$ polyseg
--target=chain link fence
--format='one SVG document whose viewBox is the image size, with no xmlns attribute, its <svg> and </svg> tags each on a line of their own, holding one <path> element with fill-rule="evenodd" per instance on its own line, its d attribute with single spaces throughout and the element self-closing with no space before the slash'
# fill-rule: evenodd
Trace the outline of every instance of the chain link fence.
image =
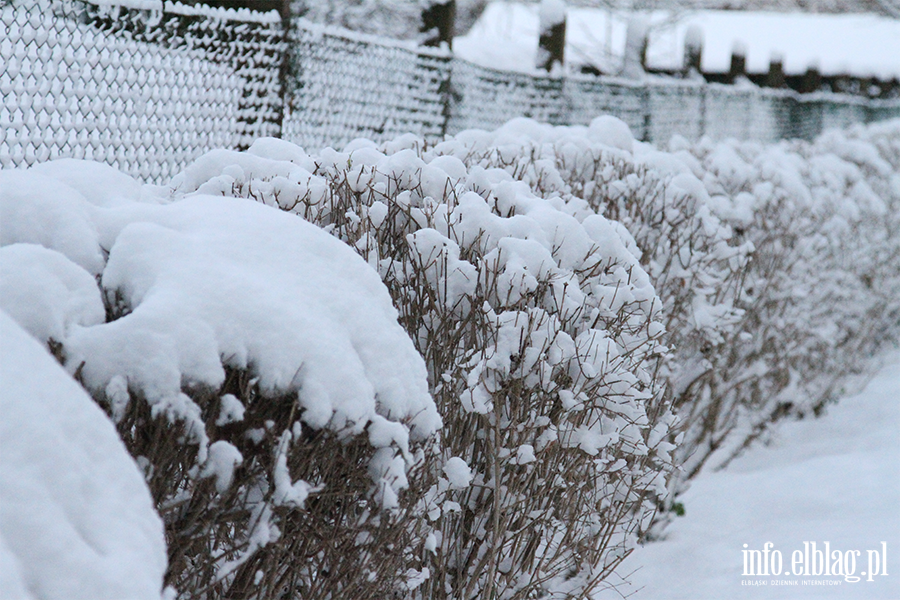
<svg viewBox="0 0 900 600">
<path fill-rule="evenodd" d="M 281 105 L 279 75 L 284 52 L 282 28 L 277 15 L 194 7 L 156 0 L 133 0 L 111 5 L 69 0 L 2 0 L 0 10 L 0 167 L 22 166 L 63 156 L 103 161 L 144 180 L 162 181 L 210 147 L 244 147 L 260 136 L 280 134 Z"/>
<path fill-rule="evenodd" d="M 146 181 L 163 181 L 202 153 L 216 147 L 243 148 L 261 136 L 279 136 L 313 150 L 326 146 L 340 147 L 358 136 L 381 141 L 409 132 L 432 139 L 471 128 L 493 129 L 520 115 L 557 125 L 586 124 L 600 114 L 611 114 L 625 121 L 639 139 L 665 143 L 674 133 L 694 140 L 704 135 L 769 141 L 794 137 L 810 139 L 826 128 L 900 117 L 900 100 L 872 100 L 836 94 L 813 94 L 655 78 L 640 82 L 596 76 L 549 77 L 499 71 L 467 63 L 446 52 L 295 20 L 285 42 L 285 30 L 277 12 L 234 11 L 160 0 L 0 0 L 0 167 L 25 166 L 61 156 L 101 160 Z"/>
<path fill-rule="evenodd" d="M 445 131 L 445 81 L 449 79 L 450 63 L 447 54 L 422 48 L 408 48 L 402 44 L 334 28 L 319 26 L 304 20 L 299 20 L 291 35 L 291 74 L 288 83 L 292 88 L 288 94 L 282 136 L 308 148 L 342 145 L 360 136 L 375 140 L 392 139 L 407 132 L 430 137 L 440 137 Z"/>
<path fill-rule="evenodd" d="M 340 146 L 359 136 L 381 141 L 409 131 L 429 138 L 471 128 L 494 129 L 513 118 L 523 116 L 558 125 L 588 124 L 596 116 L 610 113 L 627 123 L 637 138 L 665 144 L 675 133 L 694 140 L 704 135 L 717 139 L 732 137 L 768 142 L 786 138 L 811 139 L 826 128 L 900 117 L 900 99 L 879 100 L 829 93 L 801 94 L 788 90 L 701 83 L 654 76 L 640 82 L 609 77 L 579 76 L 555 77 L 500 71 L 476 65 L 443 53 L 317 25 L 301 19 L 293 23 L 291 79 L 294 85 L 285 119 L 284 137 L 312 150 L 327 145 Z"/>
</svg>

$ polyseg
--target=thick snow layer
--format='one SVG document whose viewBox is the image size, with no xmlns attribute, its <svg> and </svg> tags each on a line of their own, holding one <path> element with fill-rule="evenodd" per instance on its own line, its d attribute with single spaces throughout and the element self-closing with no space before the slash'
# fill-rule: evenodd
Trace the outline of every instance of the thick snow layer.
<svg viewBox="0 0 900 600">
<path fill-rule="evenodd" d="M 164 206 L 137 206 L 109 213 L 125 227 L 104 229 L 107 236 L 115 235 L 102 281 L 105 290 L 118 290 L 131 313 L 106 325 L 83 329 L 70 336 L 67 346 L 75 364 L 86 361 L 83 373 L 90 388 L 104 388 L 115 374 L 123 374 L 157 401 L 177 394 L 183 380 L 217 387 L 224 380 L 223 361 L 232 367 L 256 369 L 264 390 L 300 389 L 305 421 L 317 429 L 331 423 L 337 430 L 351 424 L 359 432 L 376 413 L 376 399 L 387 418 L 412 419 L 424 435 L 434 432 L 440 420 L 428 395 L 424 364 L 396 320 L 396 312 L 376 272 L 343 243 L 301 219 L 252 201 L 199 195 Z"/>
<path fill-rule="evenodd" d="M 300 218 L 249 200 L 196 195 L 167 205 L 125 175 L 93 162 L 67 160 L 53 162 L 25 171 L 7 171 L 0 175 L 4 246 L 2 265 L 4 270 L 3 303 L 37 337 L 63 343 L 70 369 L 80 368 L 85 384 L 92 390 L 104 390 L 119 377 L 167 411 L 192 413 L 191 402 L 179 394 L 183 384 L 217 387 L 224 379 L 224 366 L 254 369 L 265 391 L 300 390 L 304 421 L 313 426 L 360 432 L 370 420 L 375 438 L 405 447 L 405 434 L 380 435 L 384 419 L 407 422 L 414 436 L 430 436 L 441 424 L 428 390 L 424 362 L 397 321 L 397 313 L 378 275 L 348 246 Z M 91 274 L 102 274 L 102 289 L 121 317 L 106 324 L 97 292 L 90 289 Z"/>
<path fill-rule="evenodd" d="M 4 310 L 36 339 L 45 342 L 51 340 L 62 342 L 67 336 L 73 325 L 89 326 L 103 323 L 105 319 L 105 310 L 96 281 L 89 273 L 58 252 L 35 244 L 13 244 L 0 247 L 0 309 Z"/>
<path fill-rule="evenodd" d="M 0 415 L 0 544 L 0 597 L 19 600 L 115 600 L 160 599 L 166 554 L 162 525 L 136 463 L 129 457 L 111 422 L 76 382 L 71 379 L 43 347 L 0 310 Z"/>
<path fill-rule="evenodd" d="M 566 17 L 566 6 L 564 0 L 541 0 L 539 7 L 539 20 L 541 32 L 546 32 L 556 25 L 565 21 Z"/>
<path fill-rule="evenodd" d="M 671 27 L 661 24 L 651 33 L 648 54 L 648 65 L 657 68 L 680 69 L 683 63 L 683 48 L 688 29 L 693 26 L 703 31 L 702 70 L 713 72 L 727 72 L 730 66 L 730 56 L 735 43 L 742 43 L 746 49 L 747 68 L 748 72 L 767 72 L 770 59 L 783 57 L 785 73 L 802 74 L 810 66 L 818 66 L 822 73 L 828 75 L 847 73 L 858 76 L 877 76 L 884 79 L 900 76 L 900 20 L 865 14 L 817 14 L 728 11 L 697 11 L 678 19 Z"/>
<path fill-rule="evenodd" d="M 0 174 L 0 220 L 3 224 L 0 234 L 0 246 L 21 243 L 37 244 L 63 254 L 73 262 L 94 275 L 102 271 L 104 263 L 102 252 L 97 240 L 98 234 L 93 218 L 93 208 L 75 189 L 49 177 L 39 177 L 32 173 L 20 170 L 2 170 Z"/>
<path fill-rule="evenodd" d="M 34 165 L 30 169 L 30 173 L 43 175 L 60 182 L 74 189 L 93 205 L 100 206 L 114 205 L 118 202 L 140 199 L 142 192 L 142 185 L 131 177 L 108 165 L 98 162 L 64 158 Z"/>
<path fill-rule="evenodd" d="M 704 71 L 725 72 L 729 69 L 731 52 L 737 42 L 746 47 L 747 69 L 752 72 L 766 72 L 772 57 L 777 54 L 783 56 L 785 73 L 802 73 L 812 64 L 818 65 L 823 74 L 848 73 L 859 76 L 875 75 L 887 79 L 900 75 L 900 20 L 862 14 L 805 14 L 738 11 L 694 11 L 677 15 L 665 12 L 646 13 L 651 25 L 647 59 L 649 67 L 665 69 L 682 69 L 685 39 L 690 28 L 702 30 L 702 67 Z M 538 6 L 507 2 L 492 2 L 479 20 L 466 35 L 454 39 L 454 51 L 460 57 L 484 66 L 506 70 L 530 72 L 534 70 L 540 19 Z M 567 11 L 566 58 L 567 63 L 592 64 L 608 74 L 619 74 L 625 50 L 628 14 L 595 9 L 571 7 Z"/>
<path fill-rule="evenodd" d="M 703 473 L 683 496 L 686 515 L 673 521 L 665 540 L 638 548 L 617 572 L 630 575 L 631 584 L 618 590 L 636 600 L 717 600 L 723 598 L 773 599 L 786 598 L 884 600 L 900 598 L 900 520 L 897 515 L 900 496 L 900 353 L 895 352 L 865 390 L 828 408 L 825 417 L 782 424 L 769 447 L 756 447 L 730 465 L 725 471 Z M 861 580 L 854 583 L 843 576 L 792 575 L 793 551 L 804 551 L 804 542 L 814 542 L 820 552 L 827 541 L 832 552 L 860 551 L 854 572 Z M 744 544 L 748 550 L 763 550 L 766 541 L 782 554 L 786 573 L 778 577 L 742 577 Z M 868 550 L 882 552 L 882 542 L 887 542 L 887 576 L 874 575 L 869 582 Z M 609 589 L 596 600 L 621 599 L 619 593 Z M 830 585 L 806 585 L 811 580 L 835 582 Z M 745 581 L 768 582 L 764 585 L 746 585 Z"/>
</svg>

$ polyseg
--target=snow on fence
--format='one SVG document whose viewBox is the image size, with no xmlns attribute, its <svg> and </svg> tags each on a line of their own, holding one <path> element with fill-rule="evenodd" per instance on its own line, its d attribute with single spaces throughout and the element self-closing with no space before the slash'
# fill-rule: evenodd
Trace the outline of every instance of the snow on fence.
<svg viewBox="0 0 900 600">
<path fill-rule="evenodd" d="M 873 100 L 838 94 L 798 94 L 790 91 L 712 84 L 654 77 L 641 81 L 589 76 L 554 77 L 500 71 L 474 65 L 447 52 L 321 26 L 299 18 L 292 24 L 289 44 L 284 44 L 284 29 L 277 12 L 234 11 L 151 0 L 6 0 L 0 9 L 0 93 L 0 167 L 12 167 L 65 156 L 102 160 L 145 180 L 162 181 L 202 153 L 214 147 L 243 148 L 259 136 L 278 136 L 311 149 L 342 145 L 360 136 L 382 142 L 407 132 L 433 139 L 469 128 L 494 129 L 513 117 L 524 116 L 557 125 L 587 124 L 599 114 L 611 114 L 627 122 L 636 138 L 663 143 L 676 133 L 695 140 L 703 135 L 765 141 L 795 137 L 810 139 L 827 128 L 900 116 L 900 100 Z"/>
<path fill-rule="evenodd" d="M 63 156 L 104 161 L 144 180 L 164 180 L 205 151 L 215 147 L 247 147 L 258 136 L 279 135 L 281 112 L 279 72 L 284 52 L 282 29 L 278 14 L 193 7 L 159 0 L 131 0 L 91 3 L 74 0 L 5 0 L 0 6 L 0 167 L 27 165 Z"/>
</svg>

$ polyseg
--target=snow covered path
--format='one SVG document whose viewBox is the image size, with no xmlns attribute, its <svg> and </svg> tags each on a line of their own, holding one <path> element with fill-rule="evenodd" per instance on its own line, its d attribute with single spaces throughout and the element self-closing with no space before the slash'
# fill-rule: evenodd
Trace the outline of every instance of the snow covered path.
<svg viewBox="0 0 900 600">
<path fill-rule="evenodd" d="M 618 591 L 606 590 L 596 597 L 606 600 L 632 594 L 635 600 L 711 600 L 749 598 L 756 600 L 787 598 L 900 600 L 900 351 L 889 354 L 883 368 L 862 392 L 831 407 L 823 418 L 782 424 L 771 446 L 754 448 L 724 471 L 703 474 L 683 497 L 686 515 L 672 524 L 665 541 L 639 548 L 623 565 L 622 574 L 635 571 Z M 804 542 L 815 542 L 818 551 L 829 541 L 831 552 L 859 551 L 854 571 L 861 580 L 853 584 L 842 577 L 803 575 L 803 565 L 797 564 L 799 575 L 794 575 L 793 552 L 804 561 Z M 743 549 L 763 550 L 765 542 L 772 542 L 771 555 L 780 550 L 784 562 L 781 577 L 744 577 Z M 882 541 L 887 543 L 887 576 L 875 576 L 869 582 L 869 550 L 883 554 Z"/>
</svg>

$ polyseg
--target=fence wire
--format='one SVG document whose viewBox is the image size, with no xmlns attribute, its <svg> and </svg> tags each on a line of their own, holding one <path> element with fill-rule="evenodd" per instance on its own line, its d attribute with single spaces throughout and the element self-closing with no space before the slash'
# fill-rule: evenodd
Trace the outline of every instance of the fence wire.
<svg viewBox="0 0 900 600">
<path fill-rule="evenodd" d="M 23 166 L 63 156 L 103 161 L 144 180 L 165 180 L 203 151 L 216 147 L 243 147 L 259 136 L 278 135 L 281 110 L 279 72 L 284 50 L 281 27 L 276 14 L 266 15 L 211 9 L 201 10 L 173 3 L 139 1 L 129 6 L 97 5 L 76 0 L 4 1 L 0 10 L 0 167 Z"/>
<path fill-rule="evenodd" d="M 639 139 L 665 143 L 675 133 L 694 140 L 704 135 L 769 141 L 794 137 L 810 139 L 826 128 L 900 117 L 900 100 L 872 100 L 837 94 L 800 95 L 793 92 L 652 78 L 640 82 L 593 76 L 550 77 L 498 71 L 469 63 L 444 52 L 295 20 L 287 36 L 277 13 L 227 10 L 160 0 L 0 0 L 0 167 L 25 166 L 61 156 L 101 160 L 146 181 L 164 181 L 202 153 L 213 148 L 243 148 L 262 136 L 278 136 L 314 150 L 327 146 L 340 147 L 359 136 L 382 142 L 408 132 L 433 139 L 471 128 L 493 129 L 520 115 L 556 125 L 587 124 L 597 115 L 610 114 L 623 119 Z"/>
<path fill-rule="evenodd" d="M 359 136 L 381 141 L 408 132 L 428 137 L 474 128 L 494 129 L 513 118 L 522 116 L 557 125 L 588 124 L 596 115 L 612 114 L 628 124 L 636 138 L 664 144 L 676 133 L 692 140 L 707 135 L 715 139 L 734 137 L 766 142 L 795 137 L 810 139 L 827 127 L 845 127 L 853 123 L 900 117 L 900 100 L 873 100 L 838 94 L 799 94 L 794 91 L 700 83 L 652 76 L 640 82 L 608 77 L 579 76 L 553 77 L 500 71 L 472 64 L 452 56 L 363 36 L 298 19 L 293 25 L 291 79 L 295 88 L 289 100 L 283 137 L 311 149 L 344 144 Z"/>
<path fill-rule="evenodd" d="M 442 85 L 449 73 L 447 57 L 436 52 L 416 51 L 401 46 L 377 42 L 369 38 L 332 28 L 319 27 L 302 20 L 293 31 L 291 43 L 292 54 L 290 83 L 292 87 L 283 124 L 283 137 L 307 147 L 340 146 L 358 137 L 380 140 L 393 138 L 410 132 L 429 137 L 441 136 L 444 132 L 444 92 Z"/>
</svg>

